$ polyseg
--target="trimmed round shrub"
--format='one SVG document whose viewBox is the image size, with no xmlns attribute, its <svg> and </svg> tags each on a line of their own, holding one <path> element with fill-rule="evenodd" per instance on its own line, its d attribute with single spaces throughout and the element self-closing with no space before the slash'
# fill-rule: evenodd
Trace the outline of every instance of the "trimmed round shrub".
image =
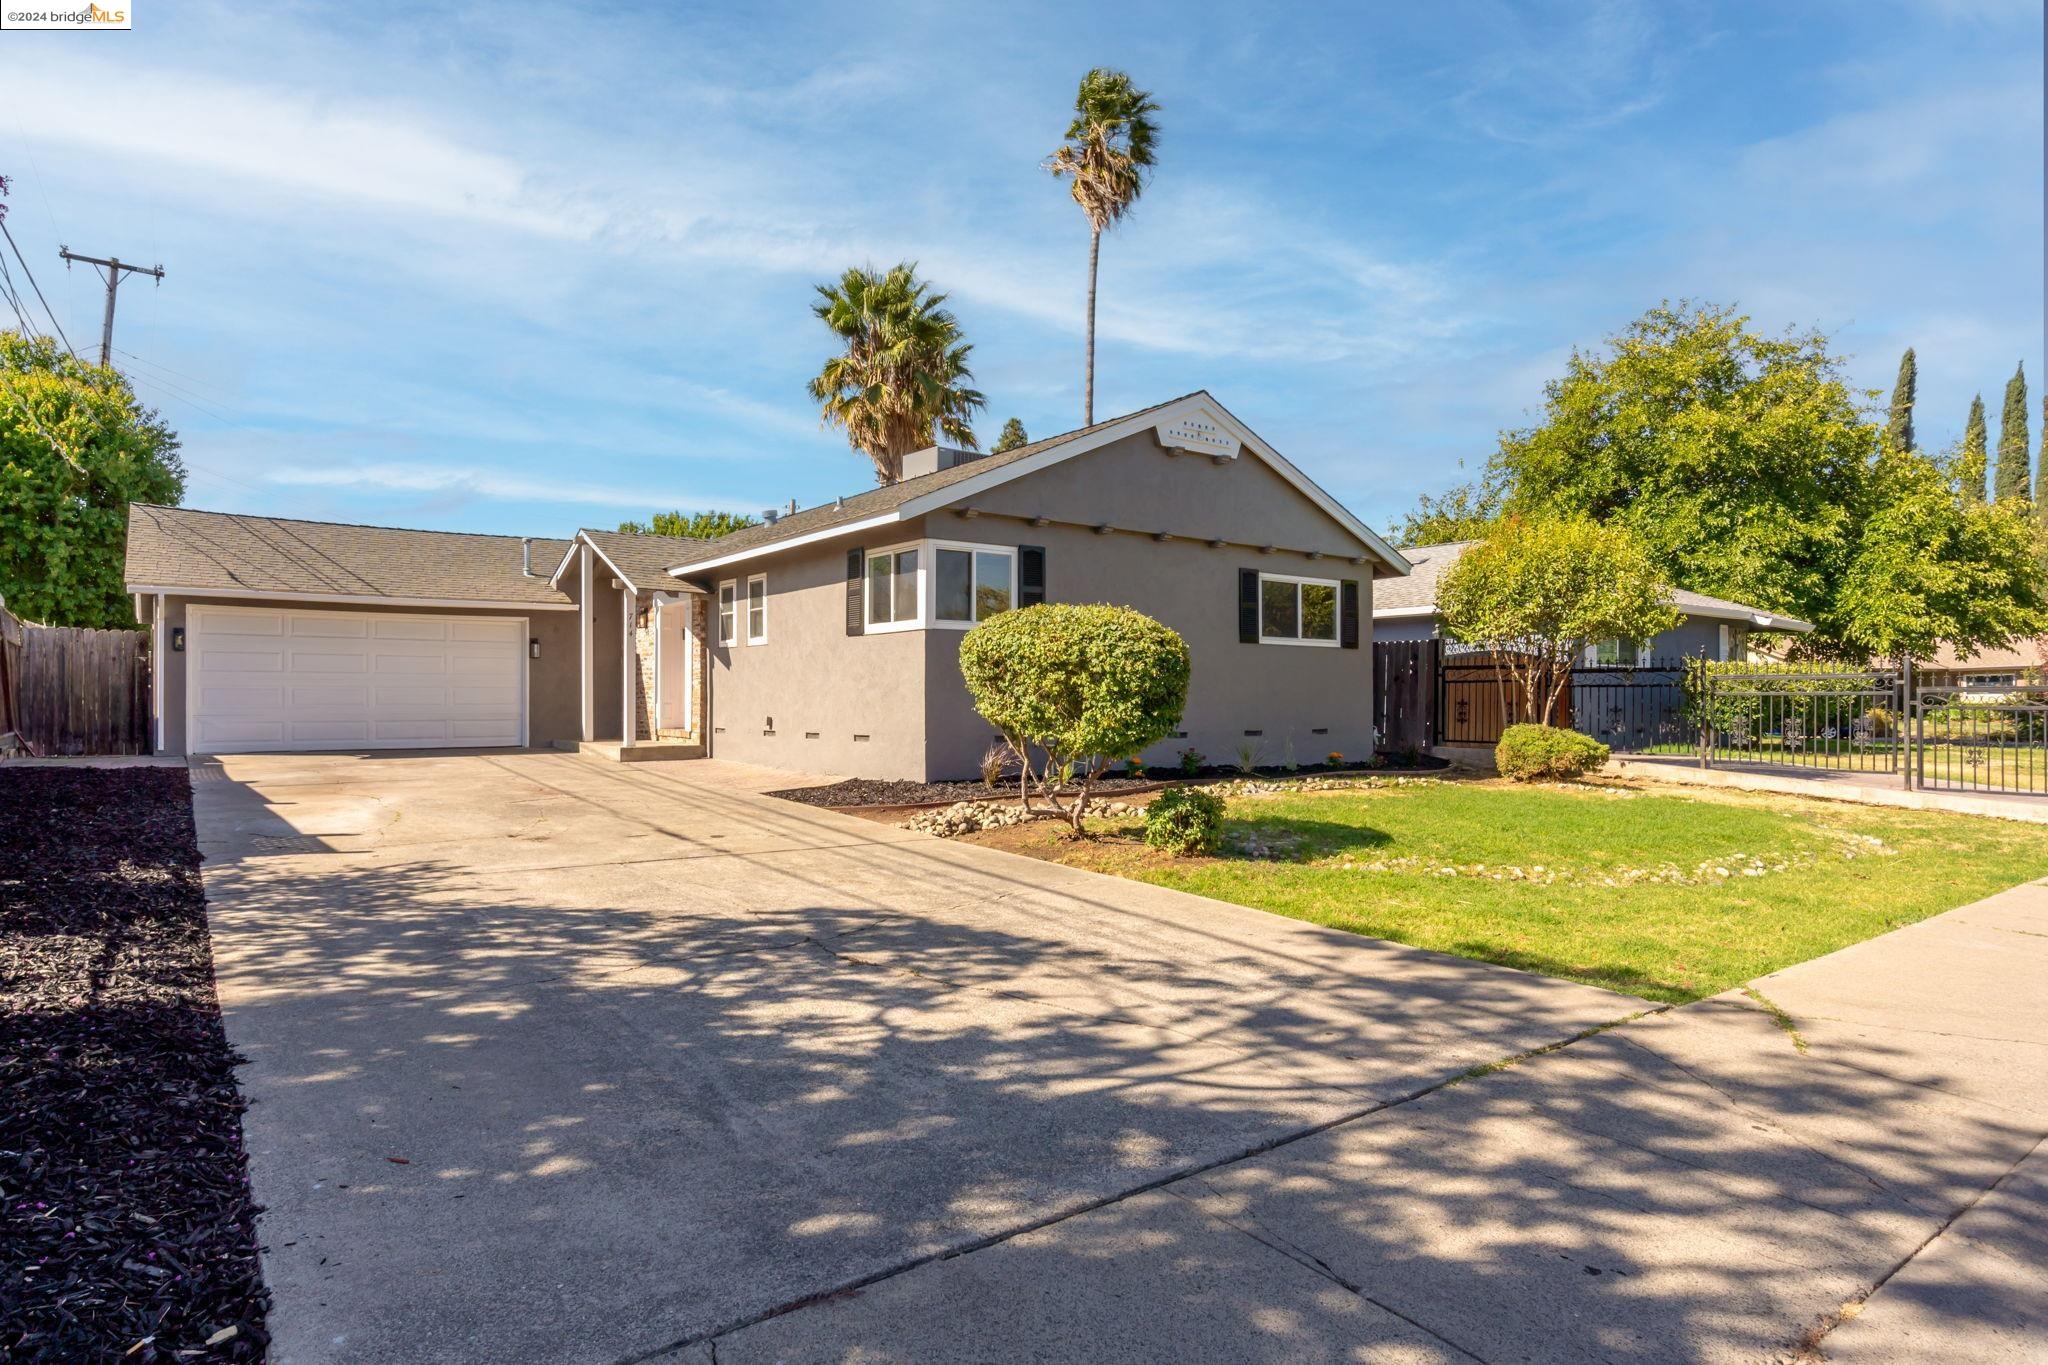
<svg viewBox="0 0 2048 1365">
<path fill-rule="evenodd" d="M 1518 724 L 1506 727 L 1495 749 L 1496 764 L 1502 776 L 1519 781 L 1557 780 L 1575 778 L 1602 767 L 1611 755 L 1608 746 L 1576 731 L 1546 725 Z"/>
<path fill-rule="evenodd" d="M 1079 766 L 1128 758 L 1176 731 L 1183 713 L 1190 674 L 1190 653 L 1180 636 L 1169 627 L 1133 609 L 1103 605 L 1043 604 L 999 614 L 972 629 L 962 640 L 959 656 L 963 677 L 978 712 L 1019 748 L 1029 743 L 1047 750 L 1056 766 L 1070 761 Z"/>
<path fill-rule="evenodd" d="M 1160 794 L 1147 808 L 1144 820 L 1144 841 L 1150 846 L 1177 856 L 1215 852 L 1221 845 L 1225 800 L 1214 792 L 1200 788 L 1174 788 Z"/>
</svg>

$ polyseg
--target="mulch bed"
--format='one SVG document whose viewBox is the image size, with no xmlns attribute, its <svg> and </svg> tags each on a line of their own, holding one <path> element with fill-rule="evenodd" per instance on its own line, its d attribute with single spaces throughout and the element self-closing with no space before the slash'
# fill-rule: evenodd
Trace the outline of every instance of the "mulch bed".
<svg viewBox="0 0 2048 1365">
<path fill-rule="evenodd" d="M 266 1310 L 240 1126 L 243 1109 L 216 1000 L 187 773 L 183 768 L 0 768 L 0 1360 L 260 1361 L 267 1343 Z"/>
<path fill-rule="evenodd" d="M 993 792 L 978 780 L 927 783 L 895 780 L 849 779 L 829 785 L 773 791 L 770 796 L 808 805 L 839 808 L 864 807 L 914 807 L 967 801 L 1000 800 L 1017 794 L 1014 774 Z M 1224 780 L 1247 776 L 1235 767 L 1204 766 L 1191 776 L 1175 768 L 1151 769 L 1144 778 L 1110 777 L 1099 779 L 1091 786 L 1092 799 L 1108 800 L 1155 791 L 1164 785 L 1185 781 Z M 1448 765 L 1439 760 L 1425 758 L 1409 764 L 1359 763 L 1333 767 L 1322 765 L 1306 766 L 1292 772 L 1277 767 L 1257 769 L 1255 775 L 1260 781 L 1282 781 L 1298 778 L 1356 773 L 1439 770 Z"/>
</svg>

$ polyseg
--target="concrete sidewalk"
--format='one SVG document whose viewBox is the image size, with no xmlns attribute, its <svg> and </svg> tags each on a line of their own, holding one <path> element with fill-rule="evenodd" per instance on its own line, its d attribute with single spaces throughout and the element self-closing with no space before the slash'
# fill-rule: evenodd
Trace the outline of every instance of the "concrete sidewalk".
<svg viewBox="0 0 2048 1365">
<path fill-rule="evenodd" d="M 1720 766 L 1701 769 L 1693 759 L 1617 754 L 1601 772 L 1604 776 L 1683 785 L 1719 787 L 1907 809 L 1940 811 L 2034 823 L 2048 823 L 2048 796 L 1935 788 L 1906 788 L 1896 775 L 1827 770 Z"/>
<path fill-rule="evenodd" d="M 2048 1361 L 2048 1196 L 2037 1150 L 2048 1127 L 2048 885 L 2034 883 L 1760 980 L 1754 988 L 1633 1022 L 1535 1058 L 972 1252 L 944 1258 L 689 1348 L 696 1359 L 720 1361 L 1270 1360 L 1275 1361 Z"/>
</svg>

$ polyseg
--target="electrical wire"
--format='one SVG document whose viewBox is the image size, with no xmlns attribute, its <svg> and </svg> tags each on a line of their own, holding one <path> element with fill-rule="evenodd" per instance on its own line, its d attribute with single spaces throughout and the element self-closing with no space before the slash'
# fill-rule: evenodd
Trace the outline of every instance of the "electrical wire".
<svg viewBox="0 0 2048 1365">
<path fill-rule="evenodd" d="M 4 219 L 0 219 L 0 235 L 4 235 L 8 244 L 12 249 L 38 299 L 42 302 L 44 310 L 49 317 L 53 328 L 67 350 L 76 356 L 75 348 L 69 342 L 42 292 L 18 246 L 5 226 Z"/>
</svg>

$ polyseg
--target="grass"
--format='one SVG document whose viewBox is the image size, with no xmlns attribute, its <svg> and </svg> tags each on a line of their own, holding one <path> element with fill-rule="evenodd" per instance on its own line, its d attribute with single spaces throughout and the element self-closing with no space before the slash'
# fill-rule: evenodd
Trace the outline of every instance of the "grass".
<svg viewBox="0 0 2048 1365">
<path fill-rule="evenodd" d="M 1450 781 L 1233 798 L 1222 857 L 1175 859 L 1143 847 L 1134 818 L 1098 822 L 1096 840 L 1075 840 L 1038 823 L 985 833 L 978 841 L 1365 934 L 1674 1003 L 1693 1001 L 2048 873 L 2048 826 L 1740 792 L 1680 792 L 1610 786 L 1520 787 L 1495 781 Z"/>
</svg>

